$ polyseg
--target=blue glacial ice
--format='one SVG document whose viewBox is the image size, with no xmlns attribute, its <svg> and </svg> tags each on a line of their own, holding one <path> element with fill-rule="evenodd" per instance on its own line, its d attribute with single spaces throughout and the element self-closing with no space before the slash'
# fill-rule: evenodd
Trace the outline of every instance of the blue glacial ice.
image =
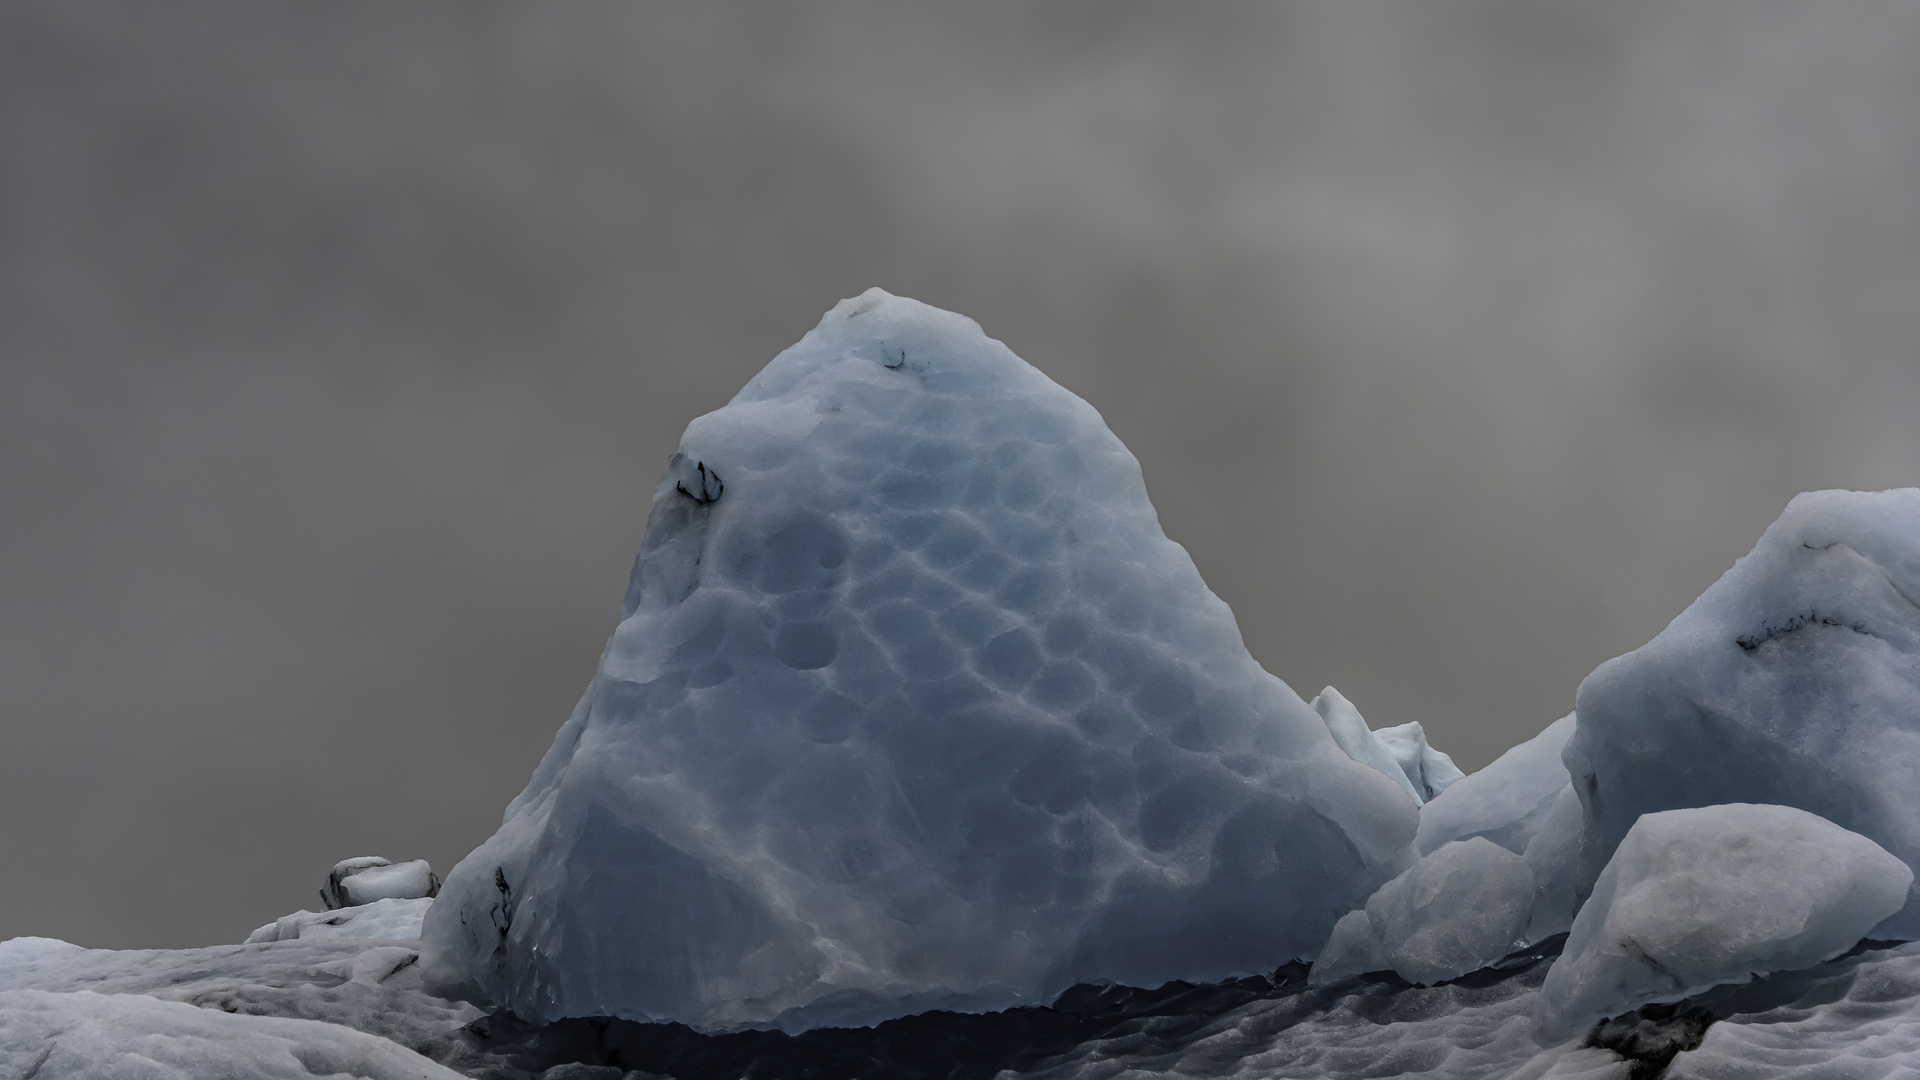
<svg viewBox="0 0 1920 1080">
<path fill-rule="evenodd" d="M 1547 974 L 1534 1014 L 1541 1034 L 1548 1042 L 1571 1038 L 1601 1020 L 1653 1002 L 1675 1002 L 1722 984 L 1743 983 L 1760 974 L 1808 967 L 1848 951 L 1878 923 L 1903 906 L 1915 876 L 1908 866 L 1871 840 L 1805 811 L 1783 806 L 1730 804 L 1652 813 L 1640 818 L 1619 844 L 1574 923 L 1563 953 Z"/>
<path fill-rule="evenodd" d="M 1409 862 L 1418 809 L 1405 777 L 1353 762 L 1307 703 L 1248 656 L 1229 608 L 1209 592 L 1185 551 L 1162 533 L 1135 460 L 1092 409 L 960 316 L 874 290 L 837 306 L 721 409 L 691 423 L 658 489 L 618 624 L 586 694 L 497 833 L 451 872 L 422 932 L 434 984 L 536 1019 L 589 1015 L 678 1020 L 705 1029 L 864 1023 L 931 1008 L 980 1010 L 1033 1002 L 1096 978 L 1143 986 L 1258 972 L 1317 954 L 1336 920 Z"/>
<path fill-rule="evenodd" d="M 659 486 L 617 626 L 585 695 L 497 832 L 454 870 L 437 900 L 430 868 L 363 857 L 337 865 L 318 911 L 264 925 L 243 946 L 115 952 L 26 937 L 0 944 L 0 1074 L 281 1075 L 591 1077 L 634 1069 L 697 1080 L 747 1075 L 1027 1076 L 1097 1080 L 1134 1075 L 1542 1078 L 1907 1076 L 1920 1066 L 1920 941 L 1912 868 L 1920 853 L 1920 490 L 1798 497 L 1753 550 L 1651 643 L 1595 670 L 1569 716 L 1465 778 L 1414 723 L 1376 730 L 1331 686 L 1309 705 L 1250 659 L 1231 614 L 1159 527 L 1135 462 L 1093 411 L 961 317 L 875 291 L 838 306 L 725 407 L 692 423 Z"/>
<path fill-rule="evenodd" d="M 1870 838 L 1912 867 L 1920 860 L 1920 489 L 1873 492 L 1822 491 L 1797 496 L 1756 545 L 1649 644 L 1598 667 L 1578 688 L 1575 729 L 1564 756 L 1584 812 L 1580 884 L 1584 892 L 1640 815 L 1676 808 L 1745 802 L 1796 806 Z M 1920 938 L 1920 902 L 1913 895 L 1875 934 L 1900 939 Z"/>
</svg>

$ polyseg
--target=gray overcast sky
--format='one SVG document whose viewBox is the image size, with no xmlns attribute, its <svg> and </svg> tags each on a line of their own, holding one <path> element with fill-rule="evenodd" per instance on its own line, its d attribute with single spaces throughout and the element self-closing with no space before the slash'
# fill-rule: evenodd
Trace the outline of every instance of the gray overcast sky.
<svg viewBox="0 0 1920 1080">
<path fill-rule="evenodd" d="M 33 932 L 105 947 L 227 942 L 315 897 L 333 861 L 369 852 L 450 865 L 493 830 L 593 671 L 663 462 L 690 418 L 716 407 L 836 300 L 874 285 L 963 312 L 1097 408 L 1140 458 L 1163 522 L 1237 614 L 1253 654 L 1305 696 L 1335 683 L 1379 726 L 1416 719 L 1469 770 L 1563 714 L 1587 671 L 1650 637 L 1741 554 L 1797 490 L 1920 483 L 1920 6 L 1907 2 L 1051 3 L 871 4 L 124 3 L 30 0 L 0 6 L 0 859 L 0 937 Z"/>
</svg>

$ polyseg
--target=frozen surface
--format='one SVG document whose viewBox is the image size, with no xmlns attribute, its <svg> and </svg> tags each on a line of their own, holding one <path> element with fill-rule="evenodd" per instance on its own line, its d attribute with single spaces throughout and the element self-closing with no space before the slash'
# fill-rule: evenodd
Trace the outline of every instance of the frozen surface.
<svg viewBox="0 0 1920 1080">
<path fill-rule="evenodd" d="M 1920 857 L 1920 577 L 1920 489 L 1867 492 L 1825 491 L 1798 495 L 1754 547 L 1648 645 L 1599 667 L 1578 689 L 1578 724 L 1564 757 L 1587 812 L 1583 882 L 1590 882 L 1634 821 L 1645 812 L 1741 801 L 1796 806 L 1871 838 L 1912 867 Z M 1888 938 L 1920 937 L 1920 906 L 1910 894 L 1907 905 L 1875 934 Z"/>
<path fill-rule="evenodd" d="M 1574 729 L 1576 719 L 1571 714 L 1551 724 L 1537 736 L 1507 751 L 1491 764 L 1453 784 L 1421 808 L 1415 847 L 1426 854 L 1452 842 L 1480 836 L 1524 858 L 1535 885 L 1535 898 L 1523 942 L 1532 943 L 1568 930 L 1577 907 L 1576 888 L 1586 883 L 1581 880 L 1582 811 L 1561 755 Z"/>
<path fill-rule="evenodd" d="M 1418 804 L 1426 799 L 1424 792 L 1411 778 L 1395 748 L 1370 729 L 1357 708 L 1334 687 L 1328 685 L 1309 704 L 1321 718 L 1335 742 L 1350 758 L 1379 772 L 1393 781 Z"/>
<path fill-rule="evenodd" d="M 39 990 L 64 995 L 79 991 L 158 998 L 216 1012 L 297 1019 L 337 1025 L 379 1037 L 459 1069 L 477 1056 L 460 1030 L 482 1014 L 474 1006 L 441 998 L 422 991 L 417 949 L 410 943 L 331 939 L 221 946 L 188 950 L 92 950 L 48 939 L 28 938 L 0 942 L 0 991 Z M 11 1048 L 11 1042 L 0 1038 L 0 1048 Z"/>
<path fill-rule="evenodd" d="M 1456 781 L 1463 778 L 1463 774 L 1448 755 L 1430 746 L 1422 725 L 1417 720 L 1373 731 L 1374 738 L 1388 748 L 1410 783 L 1414 792 L 1423 803 L 1434 799 Z"/>
<path fill-rule="evenodd" d="M 959 316 L 874 290 L 838 306 L 721 409 L 692 423 L 658 490 L 619 623 L 586 694 L 497 833 L 453 870 L 423 929 L 434 984 L 538 1018 L 601 1014 L 681 1020 L 704 1028 L 862 1022 L 937 1007 L 981 1009 L 1033 1001 L 1088 978 L 1152 986 L 1173 978 L 1207 980 L 1315 955 L 1336 920 L 1408 861 L 1418 808 L 1382 773 L 1351 761 L 1308 705 L 1247 655 L 1230 610 L 1207 590 L 1185 551 L 1162 534 L 1135 461 L 1093 410 Z"/>
<path fill-rule="evenodd" d="M 1415 846 L 1425 854 L 1448 842 L 1481 836 L 1516 854 L 1524 854 L 1530 841 L 1546 819 L 1555 799 L 1571 785 L 1560 755 L 1573 731 L 1575 719 L 1571 714 L 1551 724 L 1537 736 L 1506 751 L 1492 763 L 1453 784 L 1421 809 Z"/>
<path fill-rule="evenodd" d="M 249 944 L 288 940 L 325 938 L 407 940 L 419 938 L 422 920 L 434 901 L 427 898 L 411 899 L 378 899 L 361 905 L 320 912 L 301 911 L 285 916 L 252 932 L 245 941 Z"/>
<path fill-rule="evenodd" d="M 1810 966 L 1845 952 L 1903 904 L 1914 876 L 1907 866 L 1872 841 L 1807 812 L 1784 806 L 1733 804 L 1648 814 L 1628 831 L 1575 920 L 1563 954 L 1547 976 L 1537 1011 L 1542 1035 L 1550 1040 L 1570 1037 L 1599 1019 L 1624 1013 L 1646 1003 L 1677 1001 L 1719 984 L 1743 982 L 1760 973 Z"/>
<path fill-rule="evenodd" d="M 1050 1080 L 1139 1080 L 1164 1076 L 1258 1078 L 1382 1078 L 1416 1076 L 1439 1080 L 1630 1080 L 1629 1064 L 1608 1050 L 1581 1048 L 1578 1039 L 1543 1048 L 1533 1037 L 1529 1016 L 1544 966 L 1538 965 L 1486 984 L 1411 988 L 1391 977 L 1357 980 L 1284 997 L 1252 1002 L 1214 1017 L 1155 1017 L 1127 1023 L 1023 1075 Z"/>
<path fill-rule="evenodd" d="M 394 864 L 381 857 L 358 857 L 336 863 L 321 894 L 325 907 L 330 910 L 368 904 L 381 900 L 430 898 L 438 894 L 439 880 L 424 859 Z"/>
<path fill-rule="evenodd" d="M 1309 982 L 1315 986 L 1327 985 L 1357 975 L 1391 970 L 1392 966 L 1385 955 L 1379 934 L 1374 928 L 1366 910 L 1362 908 L 1348 913 L 1338 920 L 1319 956 L 1312 964 Z"/>
<path fill-rule="evenodd" d="M 1534 881 L 1524 859 L 1479 836 L 1444 845 L 1380 888 L 1364 905 L 1368 922 L 1380 943 L 1380 955 L 1399 976 L 1416 985 L 1430 985 L 1454 978 L 1489 965 L 1519 948 L 1533 908 Z"/>
<path fill-rule="evenodd" d="M 38 1080 L 97 1080 L 123 1077 L 144 1080 L 303 1080 L 314 1077 L 351 1077 L 372 1080 L 457 1080 L 462 1075 L 389 1041 L 340 1026 L 308 1020 L 240 1015 L 137 995 L 15 990 L 0 992 L 0 1075 Z"/>
<path fill-rule="evenodd" d="M 1668 1080 L 1888 1080 L 1920 1074 L 1920 943 L 1870 952 L 1809 970 L 1777 975 L 1748 986 L 1717 991 L 1697 999 L 1720 1020 L 1708 1028 L 1698 1048 L 1675 1057 L 1666 1074 Z"/>
</svg>

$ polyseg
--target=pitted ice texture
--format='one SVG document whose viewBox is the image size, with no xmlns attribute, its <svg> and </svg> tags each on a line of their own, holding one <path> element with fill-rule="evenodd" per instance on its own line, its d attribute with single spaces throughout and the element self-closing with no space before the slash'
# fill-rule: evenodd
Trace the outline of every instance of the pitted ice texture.
<svg viewBox="0 0 1920 1080">
<path fill-rule="evenodd" d="M 658 491 L 619 623 L 586 694 L 497 833 L 451 872 L 422 932 L 433 983 L 536 1019 L 595 1014 L 682 1021 L 704 1029 L 865 1023 L 931 1008 L 986 1009 L 1036 1001 L 1084 979 L 1147 985 L 1260 971 L 1316 954 L 1336 920 L 1409 860 L 1417 806 L 1394 782 L 1342 754 L 1313 710 L 1248 655 L 1228 607 L 1208 591 L 1186 552 L 1162 534 L 1136 462 L 1095 411 L 960 316 L 875 290 L 840 304 L 721 409 L 691 423 Z"/>
<path fill-rule="evenodd" d="M 1758 974 L 1809 967 L 1850 949 L 1879 922 L 1902 906 L 1914 877 L 1910 868 L 1871 840 L 1808 812 L 1785 806 L 1731 804 L 1653 813 L 1640 818 L 1617 848 L 1572 926 L 1564 951 L 1548 973 L 1535 1012 L 1540 1037 L 1551 1043 L 1570 1038 L 1600 1020 L 1652 1002 L 1674 1002 L 1719 984 L 1745 982 Z"/>
<path fill-rule="evenodd" d="M 1875 492 L 1820 491 L 1797 496 L 1755 546 L 1648 645 L 1600 666 L 1578 689 L 1576 728 L 1563 757 L 1585 811 L 1583 886 L 1590 882 L 1642 813 L 1739 801 L 1797 806 L 1870 838 L 1912 867 L 1920 864 L 1920 592 L 1920 488 Z M 1897 939 L 1920 937 L 1920 904 L 1912 897 L 1876 934 Z"/>
</svg>

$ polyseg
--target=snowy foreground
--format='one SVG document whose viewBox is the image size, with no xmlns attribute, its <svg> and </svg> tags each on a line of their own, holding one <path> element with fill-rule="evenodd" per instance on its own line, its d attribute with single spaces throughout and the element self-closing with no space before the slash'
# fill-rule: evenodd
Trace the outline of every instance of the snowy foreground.
<svg viewBox="0 0 1920 1080">
<path fill-rule="evenodd" d="M 96 951 L 37 937 L 0 942 L 0 1078 L 115 1077 L 1111 1077 L 1158 1074 L 1266 1077 L 1920 1077 L 1920 490 L 1801 495 L 1743 558 L 1652 642 L 1589 676 L 1569 716 L 1465 778 L 1415 723 L 1375 730 L 1334 687 L 1307 702 L 1248 656 L 1231 613 L 1159 527 L 1135 461 L 1092 409 L 958 316 L 874 290 L 837 307 L 720 410 L 692 423 L 658 490 L 618 623 L 587 692 L 496 834 L 439 881 L 426 865 L 357 857 L 333 868 L 320 910 L 279 917 L 236 945 L 181 951 Z"/>
</svg>

